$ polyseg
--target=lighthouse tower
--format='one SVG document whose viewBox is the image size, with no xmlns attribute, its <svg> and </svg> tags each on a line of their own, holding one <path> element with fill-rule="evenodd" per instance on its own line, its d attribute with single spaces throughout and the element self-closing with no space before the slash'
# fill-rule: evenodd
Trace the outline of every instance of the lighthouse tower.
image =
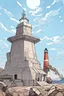
<svg viewBox="0 0 64 96">
<path fill-rule="evenodd" d="M 44 53 L 44 62 L 43 69 L 47 74 L 49 70 L 48 66 L 49 64 L 48 52 L 47 48 L 45 48 Z"/>
<path fill-rule="evenodd" d="M 47 48 L 45 48 L 44 53 L 44 60 L 43 69 L 46 74 L 46 77 L 43 79 L 49 83 L 53 82 L 52 81 L 50 77 L 50 73 L 49 66 L 49 61 L 48 52 Z"/>
<path fill-rule="evenodd" d="M 45 73 L 42 69 L 40 63 L 37 59 L 36 53 L 35 50 L 35 44 L 40 41 L 40 39 L 32 36 L 32 25 L 30 24 L 28 19 L 27 18 L 25 13 L 23 12 L 21 19 L 19 21 L 21 22 L 17 25 L 16 30 L 16 35 L 12 37 L 10 37 L 9 36 L 8 41 L 11 42 L 11 48 L 10 52 L 7 53 L 7 60 L 4 71 L 0 74 L 3 75 L 7 75 L 9 76 L 10 74 L 17 85 L 30 86 L 28 85 L 32 86 L 30 85 L 36 85 L 37 80 L 38 81 L 42 81 L 43 76 Z"/>
</svg>

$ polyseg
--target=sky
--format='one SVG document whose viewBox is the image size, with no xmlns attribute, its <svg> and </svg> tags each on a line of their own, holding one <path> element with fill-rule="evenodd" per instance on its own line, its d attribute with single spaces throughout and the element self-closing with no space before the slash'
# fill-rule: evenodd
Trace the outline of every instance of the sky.
<svg viewBox="0 0 64 96">
<path fill-rule="evenodd" d="M 60 73 L 64 75 L 64 0 L 0 0 L 0 67 L 4 68 L 5 67 L 6 59 L 7 61 L 6 54 L 6 53 L 10 51 L 11 46 L 10 42 L 7 41 L 7 38 L 15 35 L 16 31 L 16 27 L 19 23 L 19 19 L 21 18 L 23 10 L 25 11 L 26 15 L 26 16 L 29 20 L 30 24 L 32 24 L 32 32 L 33 36 L 35 36 L 39 38 L 40 38 L 40 42 L 35 45 L 36 52 L 38 60 L 39 60 L 42 67 L 43 67 L 44 50 L 46 48 L 48 49 L 49 61 L 49 62 L 53 67 L 57 68 L 57 69 Z"/>
</svg>

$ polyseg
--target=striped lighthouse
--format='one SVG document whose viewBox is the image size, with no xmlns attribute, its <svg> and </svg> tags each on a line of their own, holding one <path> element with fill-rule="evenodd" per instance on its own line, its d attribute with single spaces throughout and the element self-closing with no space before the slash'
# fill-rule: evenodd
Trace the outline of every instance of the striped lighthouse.
<svg viewBox="0 0 64 96">
<path fill-rule="evenodd" d="M 44 53 L 44 60 L 43 69 L 47 74 L 49 70 L 48 66 L 49 64 L 48 52 L 47 48 L 45 48 Z"/>
<path fill-rule="evenodd" d="M 50 77 L 50 73 L 49 66 L 49 61 L 48 52 L 47 48 L 45 48 L 44 53 L 44 60 L 43 69 L 46 74 L 45 78 L 43 79 L 48 83 L 52 83 L 52 81 Z"/>
</svg>

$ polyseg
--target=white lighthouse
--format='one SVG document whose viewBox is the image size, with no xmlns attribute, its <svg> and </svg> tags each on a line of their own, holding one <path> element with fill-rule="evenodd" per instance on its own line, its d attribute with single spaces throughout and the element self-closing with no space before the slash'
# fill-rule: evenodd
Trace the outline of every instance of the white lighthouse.
<svg viewBox="0 0 64 96">
<path fill-rule="evenodd" d="M 29 22 L 29 21 L 26 17 L 25 13 L 23 11 L 22 17 L 19 21 L 21 22 L 17 25 L 16 30 L 16 35 L 12 37 L 10 37 L 9 36 L 8 41 L 11 42 L 11 48 L 10 52 L 7 53 L 7 60 L 4 71 L 2 72 L 1 73 L 2 77 L 4 74 L 5 76 L 8 75 L 12 76 L 13 80 L 15 81 L 17 85 L 22 85 L 23 87 L 23 85 L 27 86 L 32 85 L 36 85 L 37 80 L 38 81 L 42 81 L 42 78 L 45 73 L 42 69 L 40 63 L 37 59 L 36 53 L 35 50 L 35 46 L 34 46 L 38 41 L 39 43 L 40 39 L 32 36 L 32 26 Z"/>
</svg>

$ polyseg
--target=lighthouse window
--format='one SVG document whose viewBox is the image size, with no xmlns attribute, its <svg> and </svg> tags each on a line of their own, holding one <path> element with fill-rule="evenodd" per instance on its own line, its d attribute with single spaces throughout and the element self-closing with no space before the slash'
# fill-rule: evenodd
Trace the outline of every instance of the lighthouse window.
<svg viewBox="0 0 64 96">
<path fill-rule="evenodd" d="M 15 74 L 14 77 L 14 79 L 17 79 L 17 74 Z"/>
<path fill-rule="evenodd" d="M 39 82 L 39 77 L 38 80 Z"/>
</svg>

